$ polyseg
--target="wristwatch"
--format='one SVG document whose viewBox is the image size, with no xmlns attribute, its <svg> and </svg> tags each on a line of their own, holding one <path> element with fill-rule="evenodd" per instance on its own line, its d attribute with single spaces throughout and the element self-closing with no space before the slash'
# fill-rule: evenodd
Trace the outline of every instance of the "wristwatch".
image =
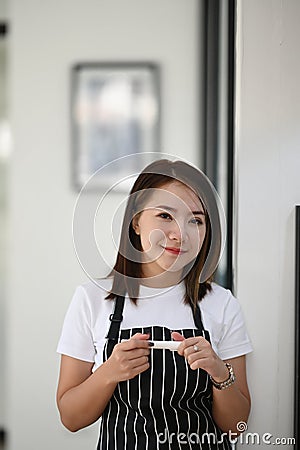
<svg viewBox="0 0 300 450">
<path fill-rule="evenodd" d="M 236 378 L 234 372 L 232 365 L 229 363 L 225 363 L 229 373 L 229 375 L 227 379 L 221 382 L 218 382 L 213 379 L 211 375 L 210 374 L 210 379 L 214 387 L 220 390 L 223 390 L 229 387 L 234 383 Z"/>
</svg>

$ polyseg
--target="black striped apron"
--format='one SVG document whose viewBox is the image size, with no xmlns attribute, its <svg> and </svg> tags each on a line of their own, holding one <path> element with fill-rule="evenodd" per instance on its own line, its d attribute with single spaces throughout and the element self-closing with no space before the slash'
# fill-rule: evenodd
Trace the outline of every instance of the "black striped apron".
<svg viewBox="0 0 300 450">
<path fill-rule="evenodd" d="M 231 446 L 227 438 L 214 423 L 212 416 L 212 387 L 207 373 L 201 369 L 191 370 L 185 358 L 176 352 L 155 349 L 150 351 L 149 359 L 150 365 L 149 369 L 130 380 L 119 382 L 101 418 L 100 433 L 97 450 L 218 450 L 229 450 Z M 124 305 L 124 297 L 117 297 L 114 312 L 110 317 L 111 323 L 103 353 L 103 361 L 107 360 L 111 354 L 115 344 L 122 339 L 128 339 L 136 333 L 150 333 L 150 340 L 171 340 L 171 330 L 165 327 L 155 326 L 120 330 Z M 193 314 L 197 329 L 177 329 L 185 338 L 202 335 L 209 341 L 209 334 L 203 327 L 199 306 Z"/>
</svg>

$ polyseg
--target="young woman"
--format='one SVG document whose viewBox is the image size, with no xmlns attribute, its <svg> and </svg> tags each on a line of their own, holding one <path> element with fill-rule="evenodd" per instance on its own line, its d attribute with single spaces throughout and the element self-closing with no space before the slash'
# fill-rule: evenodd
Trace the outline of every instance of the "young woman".
<svg viewBox="0 0 300 450">
<path fill-rule="evenodd" d="M 89 282 L 77 288 L 66 316 L 58 348 L 62 358 L 57 394 L 57 402 L 63 424 L 71 431 L 76 431 L 93 423 L 101 417 L 98 449 L 134 450 L 179 449 L 230 449 L 229 437 L 236 437 L 238 423 L 247 421 L 250 408 L 250 397 L 247 385 L 245 355 L 252 350 L 238 302 L 229 291 L 212 282 L 211 277 L 220 256 L 221 234 L 217 203 L 209 181 L 198 169 L 181 161 L 158 160 L 146 167 L 138 177 L 129 195 L 121 233 L 120 245 L 115 265 L 109 277 L 96 283 Z M 156 341 L 164 341 L 162 347 L 178 340 L 178 350 L 158 347 Z"/>
</svg>

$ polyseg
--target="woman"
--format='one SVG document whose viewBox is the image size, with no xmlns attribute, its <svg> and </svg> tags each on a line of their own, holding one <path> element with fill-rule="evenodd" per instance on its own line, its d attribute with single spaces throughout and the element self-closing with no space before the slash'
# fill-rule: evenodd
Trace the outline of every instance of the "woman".
<svg viewBox="0 0 300 450">
<path fill-rule="evenodd" d="M 158 160 L 146 167 L 137 178 L 129 196 L 123 222 L 119 249 L 115 265 L 109 277 L 96 284 L 90 282 L 78 287 L 66 316 L 58 350 L 62 354 L 59 382 L 57 392 L 57 402 L 63 424 L 71 431 L 76 431 L 93 423 L 101 417 L 98 449 L 154 449 L 230 449 L 229 437 L 237 437 L 237 423 L 247 421 L 250 409 L 250 397 L 247 385 L 245 355 L 252 350 L 238 302 L 231 293 L 210 280 L 219 258 L 221 245 L 220 226 L 217 204 L 210 183 L 199 170 L 181 161 Z M 156 349 L 155 341 L 178 341 L 178 350 Z"/>
</svg>

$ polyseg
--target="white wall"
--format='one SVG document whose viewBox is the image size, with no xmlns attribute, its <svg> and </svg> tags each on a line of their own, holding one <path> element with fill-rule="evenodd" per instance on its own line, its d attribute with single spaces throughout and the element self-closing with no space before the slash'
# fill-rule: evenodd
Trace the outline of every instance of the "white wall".
<svg viewBox="0 0 300 450">
<path fill-rule="evenodd" d="M 76 259 L 72 244 L 71 223 L 76 194 L 70 186 L 69 97 L 70 66 L 75 62 L 88 61 L 150 60 L 162 65 L 162 151 L 183 156 L 195 162 L 198 143 L 199 119 L 198 112 L 198 1 L 194 0 L 126 0 L 62 0 L 58 1 L 11 0 L 9 14 L 11 22 L 10 49 L 10 104 L 14 146 L 11 168 L 10 191 L 10 250 L 8 304 L 8 356 L 7 367 L 8 391 L 6 401 L 8 430 L 11 450 L 95 449 L 97 426 L 73 435 L 62 428 L 59 422 L 55 404 L 55 392 L 58 369 L 58 357 L 55 352 L 64 314 L 76 285 L 86 279 Z"/>
<path fill-rule="evenodd" d="M 0 20 L 4 21 L 5 20 L 8 18 L 8 9 L 7 0 L 0 0 Z"/>
<path fill-rule="evenodd" d="M 300 2 L 296 0 L 239 0 L 238 5 L 237 96 L 238 206 L 238 227 L 237 294 L 242 301 L 255 348 L 253 355 L 249 359 L 249 377 L 253 400 L 252 414 L 249 426 L 252 432 L 262 433 L 269 432 L 275 437 L 291 437 L 293 433 L 294 306 L 294 205 L 300 202 L 300 91 L 299 87 L 300 73 L 299 45 L 300 37 Z"/>
</svg>

